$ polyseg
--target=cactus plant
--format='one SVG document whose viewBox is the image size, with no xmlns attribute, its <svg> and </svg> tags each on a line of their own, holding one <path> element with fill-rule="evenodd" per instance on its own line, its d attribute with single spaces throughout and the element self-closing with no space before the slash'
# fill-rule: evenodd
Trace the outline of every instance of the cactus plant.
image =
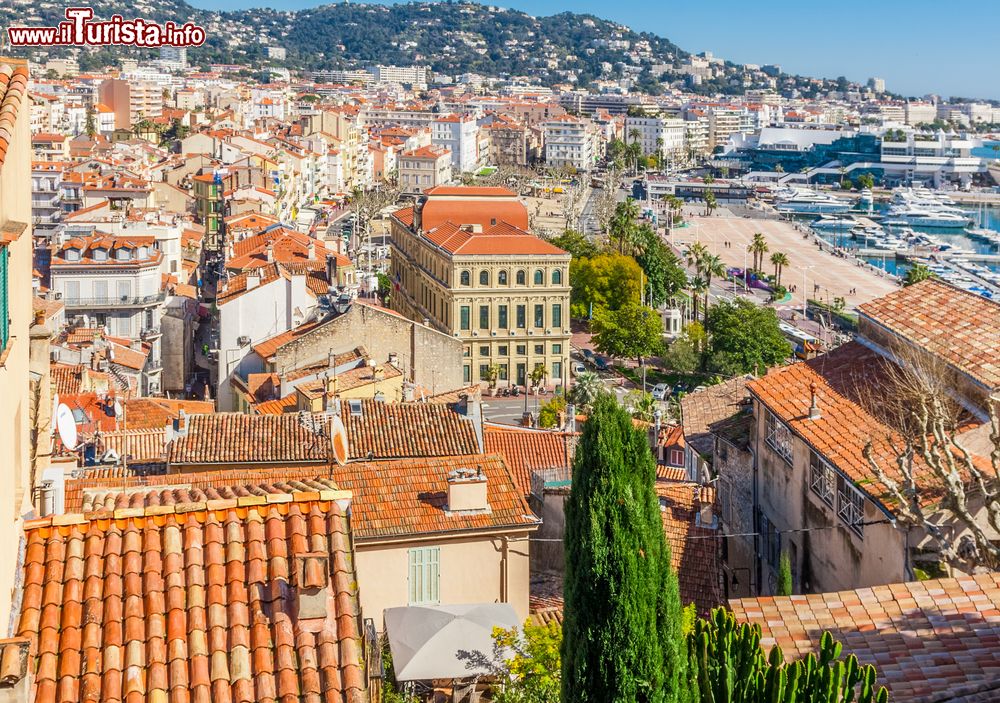
<svg viewBox="0 0 1000 703">
<path fill-rule="evenodd" d="M 692 688 L 692 703 L 888 703 L 888 691 L 883 687 L 876 687 L 876 672 L 873 666 L 860 664 L 853 654 L 841 660 L 842 646 L 828 631 L 822 634 L 818 655 L 812 653 L 798 661 L 786 663 L 780 646 L 774 645 L 766 654 L 761 645 L 761 630 L 760 625 L 738 624 L 730 612 L 720 608 L 713 611 L 708 618 L 696 620 L 688 641 Z"/>
</svg>

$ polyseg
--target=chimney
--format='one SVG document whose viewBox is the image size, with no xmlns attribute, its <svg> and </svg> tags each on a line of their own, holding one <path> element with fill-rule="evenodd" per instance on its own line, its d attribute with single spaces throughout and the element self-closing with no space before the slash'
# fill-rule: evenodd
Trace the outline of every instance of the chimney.
<svg viewBox="0 0 1000 703">
<path fill-rule="evenodd" d="M 447 479 L 448 484 L 447 493 L 447 506 L 446 510 L 450 513 L 490 510 L 487 494 L 487 479 L 481 468 L 477 466 L 476 469 L 466 468 L 459 468 L 449 472 Z"/>
<path fill-rule="evenodd" d="M 256 272 L 246 274 L 246 290 L 251 290 L 257 287 L 260 283 L 260 274 Z"/>
<path fill-rule="evenodd" d="M 296 602 L 299 620 L 326 619 L 328 611 L 328 602 L 330 595 L 330 572 L 329 555 L 326 551 L 300 553 L 293 557 L 294 571 L 294 585 L 296 589 Z"/>
<path fill-rule="evenodd" d="M 566 421 L 564 427 L 564 432 L 575 433 L 576 431 L 576 422 L 575 417 L 576 415 L 575 406 L 572 402 L 566 405 Z"/>
<path fill-rule="evenodd" d="M 706 528 L 714 528 L 714 507 L 712 502 L 703 499 L 705 493 L 707 489 L 704 485 L 696 489 L 697 493 L 695 502 L 697 506 L 699 517 L 699 525 Z"/>
<path fill-rule="evenodd" d="M 809 420 L 819 420 L 822 416 L 818 403 L 817 386 L 815 382 L 810 384 L 811 404 L 809 410 Z"/>
<path fill-rule="evenodd" d="M 30 640 L 26 638 L 10 638 L 0 640 L 0 702 L 23 703 L 28 703 L 34 698 L 33 685 L 34 681 L 33 668 L 30 655 Z"/>
<path fill-rule="evenodd" d="M 315 242 L 313 239 L 310 239 L 307 246 L 307 259 L 311 260 L 315 259 L 316 255 Z"/>
<path fill-rule="evenodd" d="M 403 383 L 403 387 L 402 392 L 404 402 L 413 402 L 415 397 L 415 389 L 413 384 L 407 381 Z"/>
<path fill-rule="evenodd" d="M 274 260 L 274 245 L 273 241 L 269 241 L 266 246 L 266 261 L 271 264 Z"/>
<path fill-rule="evenodd" d="M 183 409 L 179 410 L 178 417 L 174 422 L 174 427 L 173 436 L 178 437 L 183 437 L 187 436 L 188 430 L 186 413 Z"/>
<path fill-rule="evenodd" d="M 416 201 L 413 211 L 413 231 L 419 234 L 422 230 L 422 210 L 424 203 L 426 200 L 426 196 Z"/>
<path fill-rule="evenodd" d="M 326 261 L 327 282 L 332 286 L 336 284 L 337 270 L 337 263 L 336 256 L 332 254 L 327 254 Z"/>
</svg>

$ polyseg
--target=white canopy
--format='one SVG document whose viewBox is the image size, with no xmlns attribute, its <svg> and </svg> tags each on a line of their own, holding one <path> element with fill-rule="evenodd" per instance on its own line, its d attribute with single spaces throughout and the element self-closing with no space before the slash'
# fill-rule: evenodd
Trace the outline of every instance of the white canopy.
<svg viewBox="0 0 1000 703">
<path fill-rule="evenodd" d="M 396 680 L 401 681 L 465 678 L 490 673 L 482 666 L 477 664 L 477 654 L 487 658 L 491 656 L 493 646 L 492 633 L 495 627 L 510 629 L 521 625 L 511 605 L 504 603 L 483 604 L 419 606 L 390 608 L 384 611 L 385 630 L 388 637 Z"/>
</svg>

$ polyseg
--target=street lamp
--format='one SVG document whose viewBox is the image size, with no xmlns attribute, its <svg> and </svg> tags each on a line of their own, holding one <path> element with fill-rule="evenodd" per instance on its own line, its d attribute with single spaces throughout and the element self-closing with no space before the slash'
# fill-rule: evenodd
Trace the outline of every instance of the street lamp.
<svg viewBox="0 0 1000 703">
<path fill-rule="evenodd" d="M 806 317 L 807 305 L 807 295 L 806 291 L 807 279 L 807 272 L 815 267 L 815 265 L 811 265 L 803 268 L 803 291 L 802 314 L 804 319 Z"/>
</svg>

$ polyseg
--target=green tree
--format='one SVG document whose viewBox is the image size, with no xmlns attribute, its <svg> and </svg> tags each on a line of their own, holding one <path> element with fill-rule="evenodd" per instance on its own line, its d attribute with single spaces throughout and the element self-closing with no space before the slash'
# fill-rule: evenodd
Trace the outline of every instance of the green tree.
<svg viewBox="0 0 1000 703">
<path fill-rule="evenodd" d="M 870 173 L 862 173 L 856 180 L 856 182 L 858 189 L 871 189 L 875 186 L 874 176 Z"/>
<path fill-rule="evenodd" d="M 648 227 L 640 228 L 640 251 L 634 256 L 646 276 L 646 302 L 653 307 L 658 307 L 685 288 L 687 284 L 687 275 L 678 258 L 659 238 L 655 231 Z"/>
<path fill-rule="evenodd" d="M 710 216 L 717 207 L 717 200 L 713 190 L 706 190 L 706 191 L 703 197 L 706 208 L 706 215 Z"/>
<path fill-rule="evenodd" d="M 493 675 L 493 694 L 491 700 L 495 703 L 552 703 L 559 700 L 561 684 L 561 667 L 560 650 L 562 642 L 562 629 L 556 621 L 543 625 L 533 625 L 529 619 L 521 628 L 504 629 L 496 628 L 493 633 L 493 651 L 487 667 Z"/>
<path fill-rule="evenodd" d="M 641 269 L 638 264 L 632 257 L 615 254 L 602 254 L 595 257 L 576 259 L 571 262 L 570 269 L 571 295 L 571 312 L 574 317 L 581 318 L 588 317 L 592 308 L 595 315 L 602 310 L 616 310 L 627 303 L 639 301 Z"/>
<path fill-rule="evenodd" d="M 563 232 L 564 233 L 549 239 L 550 243 L 569 253 L 575 258 L 590 258 L 599 254 L 599 247 L 589 238 L 576 230 L 568 229 Z"/>
<path fill-rule="evenodd" d="M 651 393 L 642 391 L 638 388 L 627 393 L 623 399 L 623 404 L 628 410 L 633 418 L 649 422 L 654 421 L 654 415 L 657 409 L 657 404 Z"/>
<path fill-rule="evenodd" d="M 392 284 L 388 275 L 380 272 L 377 275 L 378 286 L 377 291 L 379 297 L 383 304 L 387 304 L 389 301 L 392 289 Z"/>
<path fill-rule="evenodd" d="M 761 307 L 745 299 L 739 298 L 732 301 L 721 301 L 713 307 L 707 318 L 706 329 L 709 336 L 709 348 L 708 365 L 710 371 L 729 376 L 745 373 L 763 374 L 768 368 L 784 362 L 791 353 L 791 347 L 779 328 L 778 319 L 773 309 Z"/>
<path fill-rule="evenodd" d="M 630 251 L 634 246 L 637 229 L 636 220 L 640 214 L 638 205 L 635 200 L 628 197 L 625 201 L 618 203 L 609 224 L 609 239 L 616 244 L 620 254 Z"/>
<path fill-rule="evenodd" d="M 763 234 L 759 232 L 753 234 L 752 242 L 747 246 L 747 251 L 753 255 L 753 270 L 760 272 L 763 265 L 764 256 L 769 250 L 767 242 Z"/>
<path fill-rule="evenodd" d="M 713 277 L 724 277 L 726 274 L 726 268 L 719 255 L 709 254 L 702 259 L 700 266 L 700 271 L 705 280 L 704 303 L 704 312 L 706 323 L 709 310 L 709 298 L 710 288 Z"/>
<path fill-rule="evenodd" d="M 566 505 L 564 603 L 564 637 L 562 647 L 562 703 L 671 703 L 685 699 L 687 657 L 677 580 L 671 566 L 655 489 L 655 465 L 645 434 L 633 427 L 631 416 L 610 396 L 600 398 L 584 428 L 574 463 L 572 488 Z"/>
<path fill-rule="evenodd" d="M 539 362 L 534 367 L 530 373 L 529 377 L 534 387 L 540 387 L 548 372 L 547 368 L 543 363 Z"/>
<path fill-rule="evenodd" d="M 567 406 L 565 398 L 561 395 L 555 395 L 539 409 L 538 421 L 538 425 L 543 428 L 549 429 L 559 427 L 560 413 L 564 412 Z"/>
<path fill-rule="evenodd" d="M 685 333 L 669 344 L 664 354 L 663 363 L 666 368 L 678 373 L 691 373 L 697 370 L 701 364 L 701 356 L 695 341 Z"/>
<path fill-rule="evenodd" d="M 903 286 L 910 286 L 925 280 L 930 279 L 935 277 L 933 272 L 929 269 L 927 265 L 920 263 L 914 263 L 907 271 L 903 281 Z"/>
<path fill-rule="evenodd" d="M 642 359 L 659 353 L 662 349 L 662 322 L 656 311 L 636 303 L 630 303 L 617 310 L 606 310 L 595 316 L 592 326 L 593 334 L 592 342 L 597 350 L 612 357 Z"/>
<path fill-rule="evenodd" d="M 774 252 L 769 259 L 775 270 L 775 283 L 779 288 L 781 285 L 781 275 L 784 267 L 788 266 L 790 262 L 788 256 L 782 252 Z"/>
<path fill-rule="evenodd" d="M 790 558 L 787 552 L 782 552 L 779 561 L 779 566 L 776 593 L 779 596 L 791 596 L 793 592 L 793 583 Z"/>
<path fill-rule="evenodd" d="M 608 392 L 602 380 L 595 371 L 585 371 L 576 376 L 574 383 L 569 396 L 573 403 L 580 409 L 589 410 L 601 395 Z"/>
</svg>

